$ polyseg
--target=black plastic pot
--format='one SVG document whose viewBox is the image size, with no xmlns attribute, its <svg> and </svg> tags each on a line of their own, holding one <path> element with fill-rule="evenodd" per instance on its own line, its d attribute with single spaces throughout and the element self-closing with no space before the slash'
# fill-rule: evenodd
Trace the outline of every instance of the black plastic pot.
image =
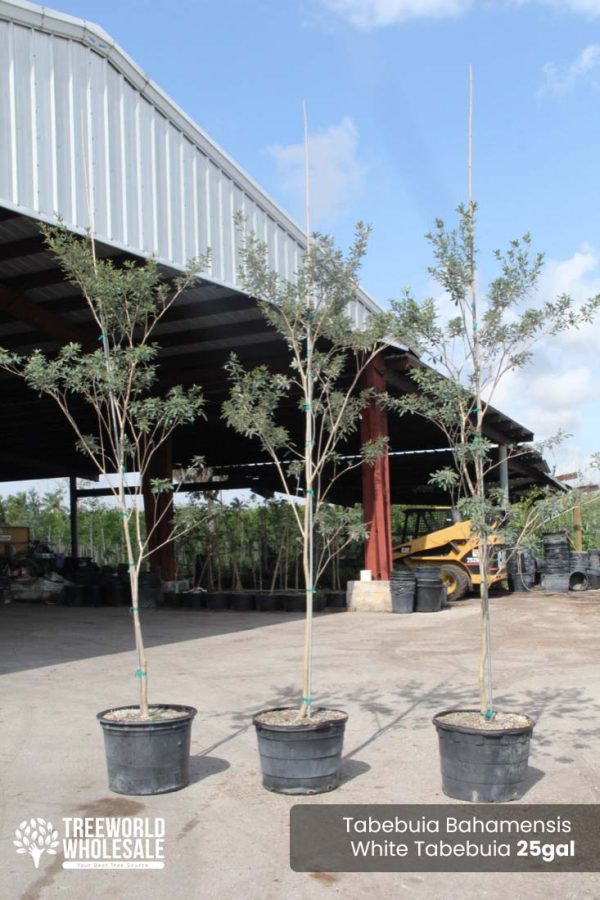
<svg viewBox="0 0 600 900">
<path fill-rule="evenodd" d="M 306 594 L 303 592 L 294 592 L 292 593 L 282 593 L 280 596 L 283 608 L 286 612 L 295 613 L 306 613 Z M 320 593 L 313 595 L 313 612 L 320 612 L 324 610 L 326 605 L 325 597 Z"/>
<path fill-rule="evenodd" d="M 535 577 L 533 574 L 525 573 L 515 573 L 511 578 L 512 589 L 517 592 L 529 592 L 533 589 L 535 582 Z"/>
<path fill-rule="evenodd" d="M 278 594 L 265 593 L 255 595 L 256 609 L 259 611 L 269 612 L 274 611 L 281 611 L 283 607 L 281 596 Z"/>
<path fill-rule="evenodd" d="M 588 577 L 588 582 L 589 588 L 594 589 L 600 588 L 600 568 L 590 568 L 587 573 Z"/>
<path fill-rule="evenodd" d="M 204 609 L 207 605 L 207 592 L 199 592 L 191 591 L 181 594 L 181 607 L 184 609 Z"/>
<path fill-rule="evenodd" d="M 208 610 L 220 611 L 229 609 L 230 593 L 210 593 L 206 595 L 206 606 Z"/>
<path fill-rule="evenodd" d="M 595 570 L 600 569 L 600 550 L 596 549 L 588 550 L 588 567 Z"/>
<path fill-rule="evenodd" d="M 586 591 L 588 588 L 588 576 L 586 570 L 571 570 L 569 577 L 569 590 L 576 592 Z"/>
<path fill-rule="evenodd" d="M 166 608 L 180 608 L 182 605 L 182 594 L 172 591 L 164 591 L 162 597 L 162 601 L 161 605 Z"/>
<path fill-rule="evenodd" d="M 536 561 L 534 556 L 526 550 L 510 558 L 508 565 L 508 571 L 510 586 L 513 591 L 522 592 L 528 592 L 532 590 L 535 583 L 536 567 Z"/>
<path fill-rule="evenodd" d="M 414 612 L 415 605 L 416 577 L 414 573 L 408 570 L 404 571 L 399 570 L 395 570 L 390 573 L 390 584 L 392 608 L 393 613 L 405 614 Z"/>
<path fill-rule="evenodd" d="M 122 593 L 121 586 L 117 577 L 116 574 L 106 574 L 102 576 L 101 585 L 104 605 L 114 607 L 122 604 Z"/>
<path fill-rule="evenodd" d="M 248 611 L 256 609 L 255 595 L 251 593 L 243 594 L 245 593 L 239 593 L 235 594 L 230 594 L 229 608 L 234 611 Z"/>
<path fill-rule="evenodd" d="M 570 565 L 570 548 L 568 538 L 565 532 L 558 532 L 544 535 L 543 539 L 544 555 L 544 567 L 543 571 L 548 574 L 556 574 L 569 571 Z"/>
<path fill-rule="evenodd" d="M 120 722 L 105 719 L 106 714 L 125 707 L 107 709 L 96 715 L 103 729 L 109 782 L 109 789 L 115 793 L 131 795 L 154 795 L 178 790 L 189 784 L 189 759 L 192 722 L 197 712 L 194 707 L 171 704 L 156 704 L 182 713 L 180 717 L 161 721 L 131 722 Z"/>
<path fill-rule="evenodd" d="M 560 572 L 543 572 L 541 580 L 541 585 L 544 592 L 549 593 L 559 593 L 568 592 L 569 589 L 570 577 L 568 569 L 566 571 Z"/>
<path fill-rule="evenodd" d="M 83 603 L 87 606 L 102 606 L 103 602 L 103 595 L 101 586 L 97 584 L 91 584 L 83 586 Z"/>
<path fill-rule="evenodd" d="M 140 572 L 139 579 L 139 606 L 143 608 L 157 608 L 160 604 L 162 597 L 162 583 L 160 577 L 154 572 Z"/>
<path fill-rule="evenodd" d="M 82 585 L 71 583 L 66 583 L 63 592 L 63 604 L 67 606 L 81 606 L 83 602 L 84 590 Z"/>
<path fill-rule="evenodd" d="M 415 605 L 415 612 L 421 613 L 426 612 L 436 612 L 441 610 L 443 605 L 446 592 L 446 588 L 442 580 L 438 569 L 432 567 L 430 568 L 418 568 L 416 571 L 417 575 Z"/>
<path fill-rule="evenodd" d="M 449 797 L 474 802 L 503 802 L 520 799 L 524 792 L 524 782 L 527 771 L 531 736 L 535 722 L 527 716 L 529 724 L 520 728 L 489 730 L 484 731 L 443 721 L 443 716 L 451 712 L 473 712 L 473 710 L 456 710 L 448 709 L 437 714 L 433 719 L 439 740 L 443 792 Z"/>
<path fill-rule="evenodd" d="M 335 789 L 340 783 L 344 731 L 348 716 L 327 722 L 309 722 L 297 725 L 270 725 L 257 721 L 259 715 L 275 710 L 264 710 L 253 718 L 256 730 L 264 787 L 275 792 L 296 795 L 305 795 L 325 792 Z"/>
<path fill-rule="evenodd" d="M 345 609 L 347 605 L 346 591 L 329 591 L 325 593 L 326 605 L 327 608 L 340 609 Z"/>
</svg>

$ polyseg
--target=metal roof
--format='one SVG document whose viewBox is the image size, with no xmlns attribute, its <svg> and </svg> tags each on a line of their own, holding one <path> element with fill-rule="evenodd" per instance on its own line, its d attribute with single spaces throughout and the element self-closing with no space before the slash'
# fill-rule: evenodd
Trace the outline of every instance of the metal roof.
<svg viewBox="0 0 600 900">
<path fill-rule="evenodd" d="M 296 223 L 143 72 L 106 32 L 94 24 L 24 1 L 0 0 L 0 130 L 4 143 L 0 159 L 0 201 L 3 206 L 44 221 L 54 222 L 58 213 L 68 228 L 80 234 L 91 228 L 100 242 L 141 257 L 153 255 L 165 265 L 182 271 L 191 258 L 200 258 L 210 247 L 211 261 L 205 277 L 216 284 L 238 288 L 238 237 L 233 214 L 243 212 L 251 229 L 267 243 L 270 267 L 284 278 L 293 276 L 305 248 L 305 235 Z M 351 312 L 359 325 L 366 310 L 378 307 L 363 291 Z"/>
</svg>

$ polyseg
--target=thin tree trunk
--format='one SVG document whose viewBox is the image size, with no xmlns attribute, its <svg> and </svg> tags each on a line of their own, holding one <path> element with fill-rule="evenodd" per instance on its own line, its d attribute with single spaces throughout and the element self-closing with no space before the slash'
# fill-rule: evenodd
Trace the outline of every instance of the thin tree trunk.
<svg viewBox="0 0 600 900">
<path fill-rule="evenodd" d="M 284 578 L 283 589 L 287 590 L 289 586 L 289 523 L 286 516 L 286 524 L 284 536 L 284 552 L 283 575 Z"/>
<path fill-rule="evenodd" d="M 124 491 L 122 464 L 119 473 L 119 496 L 123 535 L 127 550 L 127 557 L 130 582 L 132 604 L 131 608 L 133 619 L 135 640 L 138 660 L 138 668 L 135 675 L 139 680 L 140 706 L 140 717 L 147 718 L 149 713 L 148 698 L 148 683 L 145 648 L 142 633 L 139 612 L 139 565 L 134 562 L 133 548 L 129 528 L 129 522 Z M 138 507 L 132 513 L 136 516 L 141 515 Z"/>
<path fill-rule="evenodd" d="M 475 398 L 476 434 L 477 445 L 475 463 L 475 488 L 480 504 L 479 517 L 483 516 L 485 507 L 485 489 L 483 463 L 481 456 L 481 444 L 483 433 L 483 404 L 481 378 L 481 357 L 477 303 L 474 223 L 474 213 L 472 167 L 473 78 L 472 65 L 469 70 L 468 166 L 470 270 L 471 282 L 470 286 Z M 483 520 L 478 538 L 479 565 L 480 569 L 480 589 L 482 640 L 479 674 L 480 713 L 489 717 L 493 716 L 493 703 L 491 649 L 491 631 L 489 597 L 489 573 L 487 523 Z"/>
<path fill-rule="evenodd" d="M 270 591 L 271 592 L 275 591 L 276 580 L 279 572 L 280 564 L 282 553 L 282 545 L 280 545 L 274 569 L 271 580 Z"/>
<path fill-rule="evenodd" d="M 313 433 L 314 429 L 312 404 L 314 391 L 312 367 L 313 339 L 309 315 L 307 315 L 306 344 L 306 367 L 304 384 L 305 402 L 305 448 L 304 452 L 305 474 L 304 544 L 303 559 L 306 593 L 306 611 L 303 668 L 303 693 L 300 714 L 300 718 L 310 718 L 312 709 L 312 636 L 314 585 L 314 462 Z M 308 146 L 308 124 L 306 107 L 304 103 L 304 151 L 305 173 L 306 225 L 306 259 L 310 260 L 311 246 L 310 219 L 310 172 Z M 308 314 L 312 311 L 311 287 L 308 282 L 306 301 Z"/>
</svg>

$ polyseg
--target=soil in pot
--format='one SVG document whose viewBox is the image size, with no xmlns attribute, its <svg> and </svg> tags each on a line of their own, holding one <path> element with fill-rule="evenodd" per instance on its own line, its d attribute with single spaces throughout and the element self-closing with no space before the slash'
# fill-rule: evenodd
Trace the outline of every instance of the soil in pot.
<svg viewBox="0 0 600 900">
<path fill-rule="evenodd" d="M 174 704 L 161 704 L 150 707 L 150 717 L 142 719 L 138 716 L 139 707 L 119 707 L 105 710 L 96 715 L 103 729 L 110 791 L 117 793 L 129 795 L 151 795 L 174 791 L 185 787 L 189 782 L 189 759 L 192 721 L 197 712 L 196 708 Z"/>
<path fill-rule="evenodd" d="M 443 792 L 449 797 L 474 802 L 504 802 L 520 799 L 525 789 L 524 784 L 527 771 L 531 736 L 535 723 L 530 717 L 522 714 L 497 712 L 492 719 L 487 719 L 476 710 L 446 710 L 437 714 L 433 719 L 439 740 Z"/>
<path fill-rule="evenodd" d="M 310 719 L 300 719 L 297 708 L 278 708 L 259 712 L 253 719 L 256 730 L 264 785 L 269 790 L 285 794 L 304 795 L 326 792 L 334 789 L 339 785 L 341 776 L 341 759 L 345 726 L 348 716 L 344 711 L 316 708 Z"/>
</svg>

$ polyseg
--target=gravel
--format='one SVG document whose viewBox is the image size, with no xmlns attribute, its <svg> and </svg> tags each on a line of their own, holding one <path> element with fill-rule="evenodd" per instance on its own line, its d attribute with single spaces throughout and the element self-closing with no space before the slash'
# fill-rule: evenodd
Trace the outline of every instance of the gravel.
<svg viewBox="0 0 600 900">
<path fill-rule="evenodd" d="M 104 720 L 123 722 L 136 722 L 145 721 L 149 722 L 169 720 L 182 717 L 185 714 L 180 710 L 171 709 L 167 707 L 155 706 L 151 706 L 149 709 L 150 716 L 146 717 L 140 716 L 138 707 L 125 708 L 112 711 L 103 716 Z"/>
<path fill-rule="evenodd" d="M 530 725 L 530 719 L 526 716 L 521 714 L 496 712 L 493 718 L 487 719 L 478 712 L 470 711 L 456 711 L 437 717 L 441 722 L 468 727 L 484 731 L 525 727 Z"/>
<path fill-rule="evenodd" d="M 318 708 L 314 710 L 309 718 L 301 718 L 299 714 L 299 709 L 295 708 L 287 709 L 271 710 L 260 714 L 256 717 L 256 721 L 262 724 L 275 725 L 286 725 L 295 726 L 305 724 L 317 724 L 332 721 L 338 721 L 346 718 L 347 714 L 342 711 Z"/>
</svg>

